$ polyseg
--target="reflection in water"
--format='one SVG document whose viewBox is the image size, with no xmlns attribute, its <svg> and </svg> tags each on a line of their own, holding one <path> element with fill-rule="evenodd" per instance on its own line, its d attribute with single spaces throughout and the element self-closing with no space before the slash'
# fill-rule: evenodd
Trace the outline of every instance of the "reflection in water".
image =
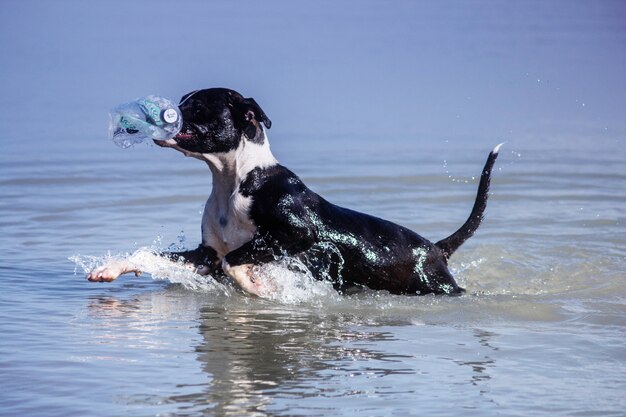
<svg viewBox="0 0 626 417">
<path fill-rule="evenodd" d="M 342 310 L 307 305 L 284 306 L 242 296 L 216 296 L 169 288 L 164 291 L 138 294 L 133 298 L 98 297 L 91 300 L 89 314 L 105 331 L 99 337 L 115 336 L 119 347 L 126 342 L 138 347 L 137 355 L 148 355 L 150 350 L 158 349 L 163 357 L 148 365 L 165 368 L 167 377 L 161 382 L 160 396 L 151 395 L 149 390 L 138 389 L 117 399 L 124 404 L 167 404 L 173 408 L 173 415 L 337 415 L 337 403 L 361 401 L 396 401 L 395 406 L 406 409 L 422 404 L 426 394 L 429 400 L 473 393 L 473 401 L 491 402 L 489 390 L 490 371 L 496 363 L 489 353 L 499 350 L 491 344 L 497 334 L 474 328 L 471 337 L 447 326 L 414 326 L 406 315 L 383 315 L 374 304 L 369 311 L 361 309 L 358 316 Z M 202 378 L 191 378 L 188 372 L 172 373 L 167 358 L 184 356 L 192 363 L 201 363 Z M 438 345 L 442 335 L 457 335 L 459 343 L 447 346 Z M 471 367 L 471 381 L 463 380 L 464 372 L 455 372 L 449 365 Z M 172 339 L 177 323 L 183 323 L 188 332 L 176 335 L 178 339 Z M 403 326 L 403 334 L 412 336 L 405 340 L 397 339 L 397 326 Z M 355 303 L 354 299 L 346 298 L 346 304 Z M 138 378 L 130 372 L 128 378 Z"/>
<path fill-rule="evenodd" d="M 283 309 L 273 306 L 264 310 L 248 309 L 226 309 L 221 311 L 206 308 L 202 310 L 200 331 L 204 339 L 203 344 L 197 347 L 198 357 L 212 381 L 203 395 L 196 395 L 195 402 L 204 404 L 218 415 L 252 415 L 265 412 L 278 398 L 291 399 L 301 396 L 331 396 L 354 395 L 354 391 L 336 392 L 323 390 L 324 381 L 347 369 L 350 362 L 367 360 L 377 363 L 399 360 L 362 346 L 376 342 L 382 342 L 392 337 L 386 332 L 365 332 L 353 331 L 354 319 L 338 315 L 322 316 L 309 310 Z M 410 369 L 398 370 L 372 367 L 361 371 L 373 374 L 387 375 L 396 372 L 410 372 Z M 346 342 L 350 342 L 351 347 L 345 347 Z"/>
<path fill-rule="evenodd" d="M 471 379 L 471 383 L 476 386 L 488 381 L 491 377 L 488 372 L 490 368 L 495 367 L 495 360 L 488 355 L 483 355 L 481 360 L 471 361 L 455 361 L 457 364 L 465 366 L 471 366 L 473 373 Z M 480 345 L 494 351 L 499 349 L 490 345 L 490 340 L 498 335 L 496 333 L 478 329 L 474 329 L 474 335 L 478 340 Z M 480 393 L 485 393 L 488 391 L 481 389 Z"/>
</svg>

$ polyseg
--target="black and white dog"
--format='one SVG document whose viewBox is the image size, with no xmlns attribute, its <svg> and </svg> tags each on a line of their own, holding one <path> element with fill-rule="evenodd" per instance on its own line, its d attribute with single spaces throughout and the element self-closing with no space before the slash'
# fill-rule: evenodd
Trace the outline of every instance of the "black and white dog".
<svg viewBox="0 0 626 417">
<path fill-rule="evenodd" d="M 244 291 L 262 296 L 273 288 L 255 275 L 256 267 L 287 255 L 301 259 L 314 275 L 332 280 L 338 290 L 356 286 L 408 295 L 435 294 L 458 294 L 465 291 L 458 286 L 447 267 L 448 259 L 476 230 L 481 222 L 486 205 L 492 169 L 498 155 L 499 144 L 489 155 L 481 176 L 475 203 L 467 221 L 452 235 L 434 244 L 412 231 L 388 221 L 334 205 L 307 188 L 295 174 L 277 162 L 272 153 L 263 126 L 269 130 L 271 122 L 255 100 L 228 89 L 216 88 L 192 92 L 181 99 L 180 109 L 184 120 L 182 131 L 171 140 L 155 141 L 158 146 L 171 148 L 206 162 L 211 170 L 213 179 L 212 192 L 206 204 L 202 220 L 202 243 L 196 250 L 164 254 L 174 261 L 183 261 L 199 273 L 231 277 Z M 111 281 L 124 273 L 140 271 L 128 261 L 115 261 L 93 270 L 87 277 L 91 281 Z"/>
</svg>

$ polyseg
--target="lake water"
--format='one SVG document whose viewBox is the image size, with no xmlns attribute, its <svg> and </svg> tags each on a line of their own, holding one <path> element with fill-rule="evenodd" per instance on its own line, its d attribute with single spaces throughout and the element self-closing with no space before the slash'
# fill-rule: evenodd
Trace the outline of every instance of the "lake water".
<svg viewBox="0 0 626 417">
<path fill-rule="evenodd" d="M 621 2 L 448 2 L 362 2 L 359 8 L 327 2 L 297 6 L 289 2 L 185 3 L 172 12 L 168 2 L 23 2 L 9 2 L 2 12 L 0 34 L 2 109 L 0 144 L 0 416 L 159 416 L 534 415 L 591 416 L 624 415 L 626 384 L 626 76 L 626 9 Z M 468 293 L 461 297 L 406 297 L 370 292 L 341 297 L 325 285 L 272 269 L 286 287 L 272 301 L 254 298 L 161 263 L 150 254 L 172 246 L 194 248 L 200 240 L 200 217 L 212 181 L 203 163 L 151 145 L 121 150 L 106 138 L 107 109 L 135 97 L 155 93 L 177 98 L 191 89 L 226 85 L 256 98 L 275 124 L 268 134 L 276 157 L 330 201 L 395 221 L 434 241 L 451 234 L 469 214 L 483 163 L 491 147 L 506 140 L 496 165 L 486 217 L 479 231 L 451 258 L 451 270 Z M 83 271 L 111 256 L 141 256 L 145 272 L 140 278 L 125 276 L 110 284 L 88 283 Z"/>
</svg>

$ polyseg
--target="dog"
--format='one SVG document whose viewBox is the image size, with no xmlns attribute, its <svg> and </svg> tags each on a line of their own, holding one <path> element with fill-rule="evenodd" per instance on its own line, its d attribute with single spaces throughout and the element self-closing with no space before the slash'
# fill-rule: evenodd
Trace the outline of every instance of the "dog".
<svg viewBox="0 0 626 417">
<path fill-rule="evenodd" d="M 258 279 L 256 266 L 265 264 L 286 256 L 297 258 L 318 278 L 331 280 L 338 292 L 357 287 L 409 295 L 440 294 L 457 295 L 466 291 L 457 285 L 447 266 L 449 257 L 479 228 L 485 211 L 492 172 L 501 144 L 490 152 L 482 172 L 474 205 L 466 222 L 451 235 L 434 244 L 411 230 L 386 220 L 334 205 L 309 189 L 296 174 L 278 163 L 271 151 L 266 132 L 271 126 L 271 121 L 255 100 L 224 87 L 193 91 L 182 97 L 179 107 L 183 116 L 183 128 L 173 139 L 153 141 L 159 146 L 180 151 L 185 155 L 206 162 L 212 173 L 212 190 L 202 217 L 202 242 L 197 249 L 163 254 L 173 261 L 183 262 L 198 273 L 220 278 L 226 276 L 235 281 L 245 292 L 262 296 L 273 289 L 264 280 Z M 112 281 L 122 274 L 132 272 L 138 275 L 140 271 L 127 261 L 114 261 L 92 271 L 87 277 L 91 281 Z"/>
</svg>

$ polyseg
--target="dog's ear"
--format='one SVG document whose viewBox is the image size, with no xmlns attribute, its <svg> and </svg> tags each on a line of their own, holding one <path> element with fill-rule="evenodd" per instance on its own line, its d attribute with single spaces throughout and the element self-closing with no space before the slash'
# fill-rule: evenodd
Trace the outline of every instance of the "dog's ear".
<svg viewBox="0 0 626 417">
<path fill-rule="evenodd" d="M 263 123 L 268 130 L 271 126 L 271 121 L 253 98 L 244 98 L 238 94 L 234 94 L 230 93 L 230 108 L 231 106 L 235 120 L 241 127 L 245 135 L 252 141 L 263 139 L 261 123 Z"/>
<path fill-rule="evenodd" d="M 260 121 L 264 124 L 267 129 L 271 129 L 271 121 L 255 100 L 252 98 L 243 98 L 242 105 L 245 110 L 245 116 L 247 121 L 251 121 L 253 119 Z"/>
</svg>

